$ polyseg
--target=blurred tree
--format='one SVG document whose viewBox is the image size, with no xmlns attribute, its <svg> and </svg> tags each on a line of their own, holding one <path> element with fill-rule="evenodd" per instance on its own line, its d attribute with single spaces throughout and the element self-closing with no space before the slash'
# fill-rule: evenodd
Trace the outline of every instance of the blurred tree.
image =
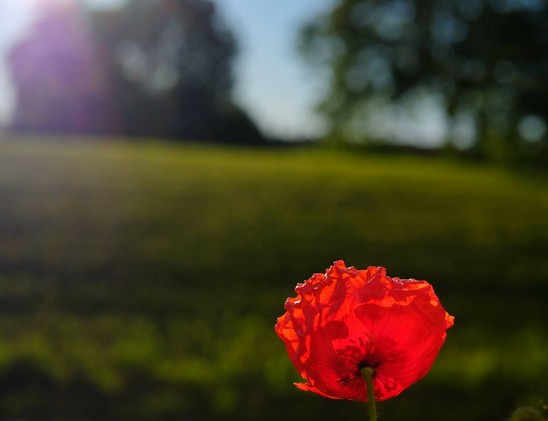
<svg viewBox="0 0 548 421">
<path fill-rule="evenodd" d="M 463 131 L 469 133 L 468 151 L 478 157 L 493 156 L 514 156 L 519 153 L 539 153 L 548 149 L 546 124 L 548 120 L 548 8 L 546 0 L 336 0 L 331 10 L 305 26 L 302 32 L 303 53 L 316 65 L 320 64 L 327 73 L 330 88 L 319 108 L 330 124 L 329 139 L 365 142 L 372 133 L 371 114 L 380 107 L 414 110 L 425 97 L 432 98 L 443 108 L 447 124 L 447 144 L 451 147 L 462 146 Z"/>
<path fill-rule="evenodd" d="M 8 59 L 11 65 L 11 72 L 17 91 L 17 105 L 11 126 L 13 130 L 25 131 L 81 133 L 98 133 L 108 131 L 114 126 L 114 114 L 102 77 L 100 68 L 95 67 L 91 40 L 85 28 L 82 11 L 76 3 L 62 3 L 50 2 L 40 10 L 40 14 L 30 33 L 10 51 Z"/>
<path fill-rule="evenodd" d="M 131 135 L 252 143 L 263 141 L 262 136 L 248 117 L 232 100 L 231 93 L 234 81 L 232 67 L 237 50 L 234 38 L 216 11 L 214 4 L 207 0 L 131 0 L 123 9 L 106 12 L 98 12 L 93 17 L 96 46 L 99 59 L 108 74 L 108 82 L 121 117 L 124 132 Z"/>
<path fill-rule="evenodd" d="M 151 136 L 169 138 L 251 143 L 261 142 L 263 137 L 248 117 L 232 100 L 231 93 L 234 81 L 232 67 L 236 52 L 236 43 L 209 0 L 131 0 L 122 8 L 104 12 L 88 12 L 75 2 L 53 1 L 44 4 L 36 22 L 25 39 L 14 47 L 9 57 L 13 76 L 18 95 L 18 102 L 12 129 L 17 130 L 78 133 L 108 133 L 132 136 Z"/>
</svg>

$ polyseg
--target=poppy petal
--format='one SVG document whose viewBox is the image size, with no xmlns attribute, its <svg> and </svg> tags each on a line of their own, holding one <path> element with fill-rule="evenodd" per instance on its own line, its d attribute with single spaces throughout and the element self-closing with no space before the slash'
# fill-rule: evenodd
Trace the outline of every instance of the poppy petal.
<svg viewBox="0 0 548 421">
<path fill-rule="evenodd" d="M 425 375 L 429 370 L 446 338 L 446 330 L 453 325 L 455 319 L 443 309 L 429 282 L 410 279 L 390 278 L 383 267 L 370 267 L 363 271 L 347 266 L 341 260 L 336 262 L 323 274 L 315 274 L 307 281 L 296 286 L 297 297 L 288 299 L 285 305 L 286 313 L 277 320 L 275 331 L 285 344 L 290 359 L 307 383 L 297 383 L 296 387 L 333 399 L 367 400 L 366 384 L 359 371 L 367 365 L 374 369 L 373 380 L 375 399 L 385 400 L 395 396 Z"/>
</svg>

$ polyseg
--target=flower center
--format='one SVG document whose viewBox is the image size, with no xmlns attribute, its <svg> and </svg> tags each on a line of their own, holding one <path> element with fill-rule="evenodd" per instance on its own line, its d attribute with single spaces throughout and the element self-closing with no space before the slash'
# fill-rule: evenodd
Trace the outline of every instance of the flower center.
<svg viewBox="0 0 548 421">
<path fill-rule="evenodd" d="M 365 366 L 360 369 L 360 373 L 361 375 L 364 379 L 370 377 L 368 378 L 372 378 L 374 374 L 374 370 L 373 368 L 368 366 Z"/>
<path fill-rule="evenodd" d="M 364 374 L 364 370 L 371 370 L 370 373 L 372 377 L 375 373 L 375 369 L 381 364 L 379 363 L 373 363 L 373 364 L 367 361 L 362 361 L 358 366 L 358 370 L 362 376 L 363 377 L 365 373 Z"/>
</svg>

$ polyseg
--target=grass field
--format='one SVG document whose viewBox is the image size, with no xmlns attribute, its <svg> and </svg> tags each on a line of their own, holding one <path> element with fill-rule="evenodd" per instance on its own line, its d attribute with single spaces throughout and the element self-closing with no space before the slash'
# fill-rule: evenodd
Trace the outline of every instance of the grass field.
<svg viewBox="0 0 548 421">
<path fill-rule="evenodd" d="M 429 280 L 456 322 L 431 373 L 400 396 L 381 405 L 381 420 L 505 420 L 516 406 L 548 400 L 548 177 L 541 173 L 527 173 L 419 157 L 369 156 L 312 149 L 242 149 L 142 142 L 100 141 L 0 140 L 0 418 L 81 419 L 289 420 L 362 419 L 366 409 L 355 402 L 332 401 L 296 390 L 291 382 L 299 380 L 272 328 L 294 286 L 339 258 L 356 267 L 386 265 L 389 275 Z"/>
</svg>

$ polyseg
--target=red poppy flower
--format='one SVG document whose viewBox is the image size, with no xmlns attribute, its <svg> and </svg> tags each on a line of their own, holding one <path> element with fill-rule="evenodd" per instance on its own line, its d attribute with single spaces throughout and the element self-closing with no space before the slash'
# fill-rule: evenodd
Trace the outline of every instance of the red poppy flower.
<svg viewBox="0 0 548 421">
<path fill-rule="evenodd" d="M 313 392 L 329 398 L 367 401 L 367 387 L 360 371 L 367 366 L 373 369 L 373 384 L 375 400 L 382 401 L 395 396 L 420 379 L 429 371 L 446 337 L 446 330 L 453 325 L 454 318 L 445 311 L 429 282 L 410 279 L 389 278 L 383 267 L 370 267 L 366 270 L 358 270 L 352 267 L 347 268 L 343 261 L 337 261 L 324 274 L 315 274 L 307 281 L 296 286 L 297 298 L 287 298 L 285 305 L 286 313 L 277 320 L 275 331 L 284 342 L 291 360 L 307 383 L 295 384 L 300 389 Z"/>
</svg>

